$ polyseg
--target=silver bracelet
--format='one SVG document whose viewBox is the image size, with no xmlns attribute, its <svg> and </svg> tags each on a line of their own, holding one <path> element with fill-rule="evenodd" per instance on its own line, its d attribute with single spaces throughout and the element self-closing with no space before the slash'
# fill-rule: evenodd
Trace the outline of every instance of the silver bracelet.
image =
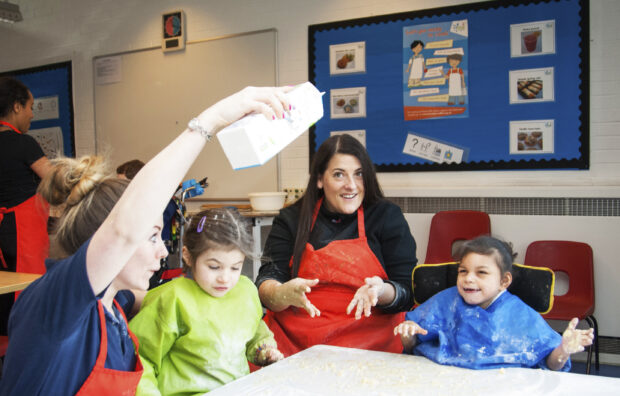
<svg viewBox="0 0 620 396">
<path fill-rule="evenodd" d="M 211 141 L 213 135 L 212 130 L 209 130 L 203 127 L 198 119 L 199 118 L 194 118 L 190 120 L 188 124 L 188 128 L 192 131 L 198 132 L 205 138 L 207 142 Z"/>
</svg>

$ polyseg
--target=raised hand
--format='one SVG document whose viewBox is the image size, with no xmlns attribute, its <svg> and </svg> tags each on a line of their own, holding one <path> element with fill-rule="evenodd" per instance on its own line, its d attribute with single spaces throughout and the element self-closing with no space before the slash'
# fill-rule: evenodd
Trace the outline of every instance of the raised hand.
<svg viewBox="0 0 620 396">
<path fill-rule="evenodd" d="M 305 294 L 311 292 L 312 287 L 317 285 L 319 281 L 317 278 L 312 280 L 301 278 L 295 278 L 278 286 L 273 297 L 275 303 L 282 306 L 293 306 L 305 309 L 311 317 L 320 316 L 320 312 L 310 301 Z"/>
<path fill-rule="evenodd" d="M 384 292 L 384 282 L 379 276 L 373 276 L 373 277 L 365 279 L 365 285 L 361 286 L 356 292 L 353 298 L 347 308 L 346 313 L 350 314 L 355 307 L 355 319 L 357 320 L 362 317 L 362 313 L 368 318 L 371 314 L 371 308 L 377 305 L 378 299 Z"/>
<path fill-rule="evenodd" d="M 563 352 L 570 355 L 571 354 L 583 351 L 586 346 L 592 345 L 594 336 L 592 328 L 585 330 L 580 330 L 576 328 L 579 321 L 578 318 L 572 318 L 562 336 L 562 342 L 561 344 Z"/>
<path fill-rule="evenodd" d="M 269 120 L 273 119 L 284 118 L 284 114 L 290 110 L 290 104 L 286 95 L 293 87 L 281 87 L 277 88 L 269 87 L 247 87 L 242 90 L 228 97 L 221 100 L 201 113 L 197 118 L 204 124 L 210 126 L 215 133 L 230 124 L 251 113 L 263 114 Z"/>
</svg>

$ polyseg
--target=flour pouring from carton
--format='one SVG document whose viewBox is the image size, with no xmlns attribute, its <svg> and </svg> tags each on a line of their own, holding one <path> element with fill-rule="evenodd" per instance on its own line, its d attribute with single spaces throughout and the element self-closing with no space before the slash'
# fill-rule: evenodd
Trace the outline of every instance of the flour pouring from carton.
<svg viewBox="0 0 620 396">
<path fill-rule="evenodd" d="M 237 170 L 262 165 L 277 154 L 323 116 L 322 94 L 309 81 L 297 86 L 287 94 L 292 109 L 287 113 L 283 119 L 267 120 L 262 114 L 251 114 L 230 125 L 218 133 L 217 137 L 233 169 Z"/>
</svg>

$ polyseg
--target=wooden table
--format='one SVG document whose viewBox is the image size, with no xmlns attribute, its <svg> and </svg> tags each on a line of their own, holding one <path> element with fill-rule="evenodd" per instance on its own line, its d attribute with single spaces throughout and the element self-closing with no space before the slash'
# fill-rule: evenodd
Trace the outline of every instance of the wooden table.
<svg viewBox="0 0 620 396">
<path fill-rule="evenodd" d="M 4 271 L 0 271 L 0 294 L 4 294 L 13 292 L 25 289 L 28 285 L 43 275 L 39 274 L 19 273 Z"/>
<path fill-rule="evenodd" d="M 487 370 L 473 370 L 436 364 L 424 357 L 321 345 L 317 345 L 212 391 L 208 396 L 227 395 L 271 395 L 278 396 L 335 395 L 339 396 L 358 395 L 404 395 L 408 396 L 439 395 L 578 395 L 592 394 L 601 395 L 620 395 L 620 379 L 616 378 L 524 368 L 514 368 Z"/>
</svg>

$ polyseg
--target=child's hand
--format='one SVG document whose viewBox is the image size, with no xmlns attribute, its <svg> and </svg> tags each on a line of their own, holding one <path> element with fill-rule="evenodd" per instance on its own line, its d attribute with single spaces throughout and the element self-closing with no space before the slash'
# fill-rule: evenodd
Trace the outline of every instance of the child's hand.
<svg viewBox="0 0 620 396">
<path fill-rule="evenodd" d="M 585 347 L 592 344 L 594 336 L 593 329 L 581 330 L 576 329 L 578 322 L 578 318 L 572 318 L 562 336 L 561 344 L 556 347 L 548 356 L 546 362 L 549 369 L 554 370 L 558 370 L 562 369 L 568 360 L 571 354 L 583 351 Z"/>
<path fill-rule="evenodd" d="M 400 324 L 394 328 L 394 335 L 400 335 L 401 341 L 406 352 L 410 352 L 413 347 L 416 343 L 416 335 L 419 334 L 425 335 L 429 332 L 422 328 L 416 323 L 412 321 L 405 321 Z"/>
<path fill-rule="evenodd" d="M 309 300 L 305 294 L 310 292 L 312 287 L 317 285 L 320 280 L 316 279 L 311 280 L 302 278 L 295 278 L 277 287 L 277 294 L 275 297 L 278 301 L 278 303 L 287 306 L 293 306 L 305 309 L 311 317 L 320 316 L 320 312 Z"/>
<path fill-rule="evenodd" d="M 571 354 L 583 351 L 585 347 L 592 344 L 594 336 L 592 328 L 585 330 L 576 329 L 578 322 L 578 318 L 573 318 L 568 325 L 562 336 L 562 342 L 561 344 L 563 352 L 570 355 Z"/>
<path fill-rule="evenodd" d="M 270 364 L 274 363 L 284 358 L 284 356 L 275 346 L 267 345 L 263 344 L 257 349 L 256 364 L 260 366 L 266 366 Z"/>
<path fill-rule="evenodd" d="M 365 285 L 360 287 L 356 292 L 353 298 L 347 308 L 345 313 L 350 314 L 354 308 L 357 307 L 355 313 L 355 319 L 357 320 L 361 318 L 363 312 L 366 317 L 370 316 L 372 307 L 376 306 L 379 297 L 383 294 L 384 290 L 383 288 L 384 284 L 383 280 L 379 276 L 374 276 L 370 278 L 365 278 Z"/>
<path fill-rule="evenodd" d="M 400 324 L 394 328 L 394 335 L 400 334 L 401 338 L 406 337 L 404 338 L 409 338 L 413 337 L 418 334 L 427 335 L 428 331 L 422 328 L 416 323 L 412 321 L 405 321 Z"/>
</svg>

